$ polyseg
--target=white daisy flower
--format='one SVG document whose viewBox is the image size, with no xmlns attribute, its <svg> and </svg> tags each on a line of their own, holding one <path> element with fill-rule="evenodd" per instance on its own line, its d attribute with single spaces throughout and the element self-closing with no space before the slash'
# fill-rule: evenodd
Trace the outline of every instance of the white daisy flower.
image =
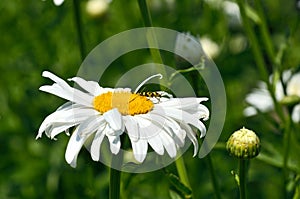
<svg viewBox="0 0 300 199">
<path fill-rule="evenodd" d="M 270 93 L 267 88 L 267 86 L 265 82 L 259 82 L 258 87 L 260 87 L 256 89 L 251 93 L 246 96 L 246 101 L 250 106 L 245 109 L 244 111 L 244 115 L 247 116 L 251 116 L 256 115 L 258 111 L 261 112 L 266 112 L 270 111 L 274 109 L 274 105 Z M 283 72 L 283 74 L 282 78 L 283 82 L 286 86 L 286 90 L 284 92 L 284 87 L 281 81 L 276 82 L 275 91 L 275 96 L 277 101 L 281 101 L 284 97 L 289 96 L 296 96 L 300 97 L 300 73 L 297 73 L 293 75 L 292 76 L 292 71 L 288 70 Z M 292 111 L 292 119 L 295 123 L 300 121 L 300 104 L 299 104 L 295 106 L 294 107 Z"/>
<path fill-rule="evenodd" d="M 40 138 L 44 132 L 49 137 L 53 139 L 60 133 L 66 131 L 68 135 L 69 128 L 75 127 L 68 144 L 65 155 L 65 159 L 72 167 L 76 167 L 76 162 L 78 154 L 84 144 L 89 144 L 91 156 L 94 161 L 99 161 L 100 157 L 100 148 L 104 137 L 107 137 L 110 145 L 110 149 L 113 154 L 117 154 L 121 147 L 120 137 L 124 132 L 129 136 L 134 156 L 138 162 L 143 162 L 146 157 L 149 144 L 154 151 L 159 155 L 163 155 L 165 150 L 172 159 L 177 156 L 177 149 L 184 146 L 186 135 L 194 145 L 194 157 L 197 153 L 198 149 L 198 141 L 194 130 L 197 129 L 201 132 L 200 138 L 204 136 L 206 132 L 206 127 L 199 119 L 207 120 L 209 116 L 209 110 L 201 102 L 208 100 L 208 98 L 174 98 L 168 93 L 161 91 L 157 92 L 154 96 L 138 93 L 138 90 L 150 79 L 158 76 L 162 77 L 159 73 L 148 78 L 141 83 L 133 93 L 130 88 L 102 88 L 97 82 L 91 81 L 87 81 L 79 77 L 75 77 L 67 80 L 74 82 L 80 86 L 81 90 L 69 86 L 65 81 L 48 71 L 44 71 L 42 76 L 49 78 L 55 82 L 54 84 L 41 86 L 39 90 L 50 93 L 69 101 L 59 107 L 56 111 L 45 118 L 40 127 L 36 138 Z"/>
</svg>

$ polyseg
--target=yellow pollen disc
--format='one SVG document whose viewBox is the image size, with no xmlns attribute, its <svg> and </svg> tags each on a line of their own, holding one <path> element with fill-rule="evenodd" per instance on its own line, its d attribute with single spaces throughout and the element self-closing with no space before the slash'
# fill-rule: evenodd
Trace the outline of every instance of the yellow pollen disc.
<svg viewBox="0 0 300 199">
<path fill-rule="evenodd" d="M 93 105 L 96 110 L 102 113 L 104 113 L 114 108 L 117 108 L 119 112 L 123 115 L 129 115 L 144 114 L 148 112 L 153 108 L 153 104 L 152 101 L 148 100 L 147 97 L 139 95 L 140 94 L 134 94 L 130 92 L 109 92 L 105 93 L 95 97 L 93 101 Z"/>
</svg>

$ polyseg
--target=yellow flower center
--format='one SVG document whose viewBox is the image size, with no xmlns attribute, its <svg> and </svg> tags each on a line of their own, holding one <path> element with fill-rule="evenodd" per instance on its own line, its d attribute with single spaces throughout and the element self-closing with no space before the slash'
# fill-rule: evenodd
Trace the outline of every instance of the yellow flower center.
<svg viewBox="0 0 300 199">
<path fill-rule="evenodd" d="M 95 97 L 93 101 L 93 105 L 96 110 L 102 113 L 104 113 L 114 108 L 117 108 L 119 112 L 123 115 L 129 115 L 144 114 L 150 111 L 153 107 L 153 102 L 148 99 L 144 96 L 142 96 L 138 94 L 134 94 L 130 92 L 108 92 L 106 93 L 105 93 Z"/>
</svg>

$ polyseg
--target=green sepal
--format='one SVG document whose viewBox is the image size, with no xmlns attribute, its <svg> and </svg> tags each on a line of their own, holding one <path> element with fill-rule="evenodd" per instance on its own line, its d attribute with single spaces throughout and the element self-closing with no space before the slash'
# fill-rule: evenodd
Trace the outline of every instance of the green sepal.
<svg viewBox="0 0 300 199">
<path fill-rule="evenodd" d="M 286 96 L 279 102 L 284 105 L 292 106 L 296 104 L 300 103 L 300 97 L 296 95 L 292 95 L 290 96 Z"/>
</svg>

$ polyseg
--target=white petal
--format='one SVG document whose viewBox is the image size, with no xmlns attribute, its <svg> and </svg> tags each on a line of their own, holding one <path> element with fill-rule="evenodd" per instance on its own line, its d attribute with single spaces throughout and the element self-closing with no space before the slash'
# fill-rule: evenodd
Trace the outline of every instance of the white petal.
<svg viewBox="0 0 300 199">
<path fill-rule="evenodd" d="M 79 136 L 78 132 L 78 128 L 76 128 L 69 140 L 66 151 L 65 156 L 65 160 L 66 158 L 67 163 L 71 164 L 72 167 L 76 167 L 76 163 L 77 157 L 84 143 L 88 137 L 89 136 L 81 137 Z"/>
<path fill-rule="evenodd" d="M 71 87 L 62 79 L 51 73 L 47 71 L 44 71 L 42 75 L 43 76 L 49 78 L 55 82 L 54 84 L 50 86 L 51 85 L 41 86 L 40 89 L 42 91 L 47 92 L 70 101 L 90 107 L 93 107 L 92 102 L 94 97 L 77 89 L 75 89 Z"/>
<path fill-rule="evenodd" d="M 150 115 L 148 114 L 142 114 L 138 115 L 135 115 L 134 118 L 138 123 L 139 129 L 139 139 L 142 139 L 147 140 L 153 137 L 156 137 L 158 133 L 162 130 L 163 127 L 159 127 L 158 129 L 157 125 L 154 124 L 152 119 Z"/>
<path fill-rule="evenodd" d="M 165 121 L 167 126 L 171 128 L 174 134 L 174 136 L 172 137 L 178 146 L 183 147 L 184 145 L 186 134 L 187 133 L 183 130 L 181 128 L 178 123 L 174 120 L 172 118 L 168 117 Z"/>
<path fill-rule="evenodd" d="M 65 1 L 63 0 L 53 0 L 55 5 L 58 6 L 59 6 Z"/>
<path fill-rule="evenodd" d="M 100 150 L 101 144 L 105 135 L 105 133 L 103 132 L 105 125 L 102 125 L 97 131 L 94 138 L 92 142 L 90 151 L 92 159 L 95 161 L 99 161 L 100 157 Z"/>
<path fill-rule="evenodd" d="M 141 115 L 136 115 L 135 118 L 139 124 L 140 130 L 139 129 L 140 134 L 139 138 L 141 139 L 148 140 L 148 142 L 155 152 L 156 152 L 161 155 L 165 154 L 164 153 L 164 149 L 161 141 L 158 135 L 158 134 L 163 132 L 166 133 L 163 128 L 157 121 L 152 118 L 150 114 L 139 114 Z"/>
<path fill-rule="evenodd" d="M 48 71 L 43 71 L 42 76 L 45 77 L 46 77 L 50 79 L 55 82 L 62 87 L 66 87 L 65 88 L 69 87 L 69 86 L 64 80 L 59 77 Z"/>
<path fill-rule="evenodd" d="M 118 136 L 107 136 L 110 143 L 110 149 L 113 154 L 117 154 L 119 151 L 121 146 L 120 137 Z"/>
<path fill-rule="evenodd" d="M 36 137 L 41 137 L 43 131 L 47 128 L 52 125 L 57 125 L 57 123 L 61 125 L 71 125 L 73 122 L 73 126 L 84 120 L 88 117 L 92 115 L 99 114 L 98 112 L 92 109 L 82 108 L 81 107 L 72 109 L 68 106 L 63 106 L 61 107 L 56 111 L 51 114 L 45 118 L 41 125 L 39 129 L 38 136 Z"/>
<path fill-rule="evenodd" d="M 189 139 L 190 139 L 194 146 L 194 154 L 193 156 L 195 157 L 198 151 L 198 142 L 197 138 L 192 130 L 190 126 L 183 122 L 182 121 L 181 125 L 186 131 L 186 133 Z"/>
<path fill-rule="evenodd" d="M 253 116 L 257 114 L 257 111 L 254 107 L 250 106 L 246 108 L 245 108 L 243 112 L 243 114 L 247 117 Z"/>
<path fill-rule="evenodd" d="M 146 123 L 150 124 L 146 126 L 155 125 L 154 126 L 154 128 L 157 128 L 158 130 L 153 132 L 155 132 L 154 136 L 155 135 L 159 133 L 161 129 L 165 130 L 170 136 L 173 136 L 173 132 L 171 131 L 169 126 L 166 123 L 167 118 L 162 115 L 161 115 L 150 112 L 151 113 L 141 115 L 137 118 L 142 118 L 146 120 L 148 120 L 149 121 L 145 123 L 148 124 Z M 145 126 L 147 125 L 143 125 Z M 152 134 L 151 136 L 153 136 Z"/>
<path fill-rule="evenodd" d="M 131 140 L 131 144 L 132 146 L 133 152 L 135 159 L 139 162 L 143 162 L 146 156 L 148 148 L 148 144 L 146 140 L 139 140 L 136 142 Z"/>
<path fill-rule="evenodd" d="M 104 113 L 103 116 L 109 125 L 114 131 L 119 133 L 119 135 L 123 133 L 125 128 L 124 124 L 123 123 L 122 115 L 120 113 L 117 108 L 115 108 L 111 110 Z"/>
<path fill-rule="evenodd" d="M 183 110 L 188 109 L 195 107 L 197 107 L 199 103 L 203 102 L 201 101 L 206 101 L 209 99 L 208 98 L 203 98 L 205 97 L 201 98 L 172 98 L 163 102 L 159 103 L 158 106 L 167 107 L 169 107 Z"/>
<path fill-rule="evenodd" d="M 247 95 L 245 99 L 247 103 L 256 108 L 260 111 L 262 112 L 266 112 L 272 110 L 273 108 L 273 101 L 268 90 L 265 88 L 263 87 L 266 87 L 265 83 L 261 83 L 260 85 L 260 89 L 253 89 L 255 90 L 251 93 Z"/>
<path fill-rule="evenodd" d="M 300 97 L 300 73 L 297 73 L 293 75 L 287 85 L 287 86 L 286 90 L 288 95 L 295 95 Z"/>
<path fill-rule="evenodd" d="M 158 136 L 148 139 L 148 142 L 149 144 L 152 148 L 157 154 L 162 155 L 164 154 L 164 149 L 163 144 L 159 136 Z"/>
<path fill-rule="evenodd" d="M 300 104 L 296 105 L 293 109 L 292 114 L 292 119 L 295 123 L 299 123 L 300 121 Z"/>
<path fill-rule="evenodd" d="M 71 87 L 62 87 L 55 83 L 54 84 L 50 86 L 50 85 L 41 86 L 39 89 L 40 90 L 55 95 L 59 97 L 70 101 L 73 102 L 84 105 L 88 107 L 93 107 L 92 103 L 94 98 L 94 97 L 77 89 L 75 89 Z"/>
<path fill-rule="evenodd" d="M 285 85 L 291 78 L 292 76 L 292 70 L 285 70 L 284 72 L 283 70 L 282 76 L 282 80 Z M 270 78 L 270 81 L 272 78 L 274 77 Z"/>
<path fill-rule="evenodd" d="M 159 154 L 159 155 L 163 155 L 164 154 L 164 150 L 162 142 L 158 134 L 162 132 L 160 131 L 164 131 L 160 128 L 158 128 L 154 125 L 152 125 L 145 128 L 141 128 L 140 130 L 140 134 L 146 137 L 149 144 L 155 152 Z"/>
<path fill-rule="evenodd" d="M 97 82 L 93 81 L 87 81 L 79 77 L 74 77 L 67 80 L 72 81 L 74 81 L 76 83 L 82 88 L 86 91 L 95 96 L 99 95 L 102 91 L 103 93 L 103 88 L 101 88 Z"/>
<path fill-rule="evenodd" d="M 176 157 L 177 151 L 174 141 L 171 137 L 167 134 L 160 133 L 159 136 L 162 142 L 164 147 L 171 158 L 172 158 Z"/>
<path fill-rule="evenodd" d="M 130 139 L 130 140 L 135 141 L 137 141 L 139 138 L 139 127 L 137 122 L 134 118 L 133 116 L 126 116 L 122 117 L 124 118 L 124 123 L 127 130 L 128 135 Z"/>
<path fill-rule="evenodd" d="M 199 129 L 199 130 L 201 133 L 201 137 L 203 137 L 206 133 L 206 128 L 204 124 L 199 120 L 192 115 L 184 111 L 169 108 L 165 108 L 162 110 L 157 109 L 153 110 L 153 112 L 157 112 L 159 114 L 165 114 L 165 115 L 173 118 L 179 121 L 183 121 L 194 126 Z"/>
<path fill-rule="evenodd" d="M 65 103 L 59 107 L 58 107 L 56 111 L 63 110 L 68 110 L 73 108 L 75 106 L 79 104 L 75 104 L 69 101 Z"/>
<path fill-rule="evenodd" d="M 80 136 L 85 136 L 95 132 L 99 127 L 100 126 L 105 122 L 103 117 L 100 115 L 96 116 L 91 116 L 80 124 L 78 128 L 78 132 Z"/>
<path fill-rule="evenodd" d="M 51 126 L 45 130 L 46 135 L 50 137 L 52 139 L 54 139 L 56 135 L 57 135 L 67 130 L 72 127 L 77 125 L 77 123 L 70 123 L 72 124 L 57 125 L 57 126 L 55 125 Z"/>
<path fill-rule="evenodd" d="M 159 133 L 155 133 L 157 134 L 167 134 L 172 140 L 173 138 L 173 142 L 176 142 L 177 145 L 182 147 L 184 144 L 184 140 L 186 135 L 185 131 L 181 129 L 181 128 L 176 121 L 169 117 L 167 117 L 163 115 L 159 115 L 152 112 L 151 112 L 146 115 L 152 120 L 150 121 L 158 127 L 158 130 L 154 131 Z"/>
<path fill-rule="evenodd" d="M 198 103 L 198 107 L 197 105 L 194 109 L 187 109 L 183 110 L 191 114 L 195 117 L 199 119 L 203 119 L 204 121 L 209 119 L 209 110 L 205 105 L 199 104 Z"/>
<path fill-rule="evenodd" d="M 70 93 L 69 89 L 67 90 L 58 85 L 59 84 L 54 83 L 53 85 L 45 85 L 40 87 L 39 90 L 55 95 L 59 97 L 67 100 L 72 101 L 73 97 L 74 96 Z"/>
</svg>

